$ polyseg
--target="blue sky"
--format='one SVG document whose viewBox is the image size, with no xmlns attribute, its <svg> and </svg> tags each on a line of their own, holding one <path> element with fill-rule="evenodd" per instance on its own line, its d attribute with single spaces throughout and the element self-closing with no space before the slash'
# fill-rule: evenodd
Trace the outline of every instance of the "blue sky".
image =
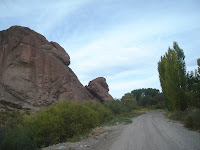
<svg viewBox="0 0 200 150">
<path fill-rule="evenodd" d="M 197 68 L 196 61 L 200 56 L 200 0 L 55 0 L 0 0 L 0 30 L 4 30 L 14 25 L 19 25 L 28 27 L 42 34 L 50 41 L 54 41 L 60 44 L 70 56 L 71 60 L 71 68 L 76 74 L 84 86 L 94 78 L 102 76 L 106 78 L 109 85 L 111 95 L 115 98 L 119 98 L 126 93 L 139 88 L 154 88 L 161 89 L 158 76 L 157 63 L 160 59 L 160 56 L 165 54 L 169 46 L 172 46 L 173 41 L 177 41 L 180 47 L 184 50 L 186 58 L 186 65 L 187 71 L 193 70 Z"/>
</svg>

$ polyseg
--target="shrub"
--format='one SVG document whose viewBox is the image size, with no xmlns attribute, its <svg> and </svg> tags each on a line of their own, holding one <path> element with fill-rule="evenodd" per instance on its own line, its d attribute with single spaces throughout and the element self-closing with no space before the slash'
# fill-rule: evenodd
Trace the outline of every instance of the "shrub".
<svg viewBox="0 0 200 150">
<path fill-rule="evenodd" d="M 104 103 L 104 106 L 108 108 L 116 115 L 118 115 L 122 113 L 127 111 L 125 105 L 123 105 L 121 101 L 117 100 L 113 100 L 115 101 L 109 101 Z"/>
<path fill-rule="evenodd" d="M 184 111 L 174 111 L 176 112 L 172 112 L 169 114 L 169 118 L 174 120 L 183 121 L 185 120 L 185 116 L 186 117 L 188 112 Z"/>
<path fill-rule="evenodd" d="M 98 114 L 92 109 L 84 105 L 68 101 L 63 101 L 56 105 L 57 106 L 52 106 L 44 110 L 39 111 L 39 112 L 26 117 L 25 121 L 25 125 L 27 129 L 33 133 L 33 136 L 36 142 L 40 147 L 42 146 L 46 146 L 60 142 L 64 142 L 65 141 L 69 138 L 73 138 L 74 136 L 81 135 L 87 132 L 92 128 L 96 127 L 100 122 L 98 118 Z"/>
<path fill-rule="evenodd" d="M 127 106 L 120 101 L 114 101 L 106 102 L 104 106 L 100 103 L 95 103 L 87 102 L 80 104 L 74 102 L 68 101 L 63 101 L 58 104 L 45 109 L 41 110 L 37 112 L 28 113 L 24 116 L 25 113 L 15 112 L 9 112 L 1 113 L 0 116 L 1 123 L 0 126 L 0 150 L 34 150 L 54 144 L 58 143 L 77 139 L 82 135 L 86 134 L 90 130 L 95 127 L 109 121 L 114 118 L 114 114 L 120 114 L 127 111 Z"/>
<path fill-rule="evenodd" d="M 198 109 L 192 109 L 194 110 L 190 111 L 186 117 L 186 118 L 184 122 L 184 123 L 186 127 L 198 130 L 200 130 L 200 110 Z"/>
<path fill-rule="evenodd" d="M 101 124 L 105 122 L 106 121 L 110 120 L 114 118 L 113 113 L 112 111 L 100 103 L 98 102 L 94 103 L 90 102 L 86 102 L 82 105 L 84 105 L 92 109 L 97 113 L 100 123 Z"/>
<path fill-rule="evenodd" d="M 181 121 L 185 126 L 185 127 L 193 129 L 198 130 L 200 131 L 200 109 L 190 109 L 192 110 L 183 111 L 169 112 L 165 115 L 171 119 Z"/>
<path fill-rule="evenodd" d="M 138 109 L 138 105 L 136 100 L 132 99 L 127 99 L 129 100 L 123 100 L 122 103 L 125 107 L 125 112 L 131 112 L 131 110 L 133 110 Z"/>
<path fill-rule="evenodd" d="M 6 112 L 1 112 L 0 119 L 1 119 L 0 132 L 0 149 L 3 150 L 33 150 L 37 149 L 37 145 L 33 139 L 31 137 L 25 128 L 23 128 L 23 114 L 24 112 L 21 113 L 17 111 L 4 111 Z"/>
<path fill-rule="evenodd" d="M 3 150 L 35 150 L 37 149 L 37 145 L 33 139 L 31 137 L 27 131 L 22 128 L 14 128 L 7 131 L 7 133 L 3 135 L 3 139 L 0 143 L 0 149 Z"/>
<path fill-rule="evenodd" d="M 104 106 L 110 109 L 115 115 L 119 115 L 119 114 L 131 112 L 132 110 L 137 109 L 139 108 L 137 104 L 137 101 L 134 99 L 124 99 L 121 101 L 117 100 L 109 101 L 104 103 Z"/>
<path fill-rule="evenodd" d="M 23 118 L 24 114 L 28 113 L 24 111 L 18 112 L 20 111 L 1 111 L 0 114 L 0 126 L 4 126 L 9 124 L 10 125 L 16 126 L 14 125 L 19 124 L 21 124 L 23 122 Z"/>
</svg>

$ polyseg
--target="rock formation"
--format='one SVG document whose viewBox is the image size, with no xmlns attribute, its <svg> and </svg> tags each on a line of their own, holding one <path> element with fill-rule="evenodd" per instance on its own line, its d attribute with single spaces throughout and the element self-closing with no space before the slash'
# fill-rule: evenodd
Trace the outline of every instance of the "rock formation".
<svg viewBox="0 0 200 150">
<path fill-rule="evenodd" d="M 96 100 L 97 98 L 86 89 L 80 82 L 77 77 L 74 73 L 69 67 L 70 61 L 70 57 L 60 45 L 54 42 L 47 41 L 45 37 L 38 33 L 26 27 L 14 26 L 6 30 L 0 32 L 0 108 L 7 106 L 12 107 L 33 109 L 37 109 L 42 107 L 46 107 L 52 104 L 55 104 L 62 100 L 71 100 L 75 101 L 80 102 L 84 100 Z M 101 94 L 97 94 L 101 99 L 101 97 L 105 99 Z"/>
<path fill-rule="evenodd" d="M 102 77 L 99 77 L 89 82 L 88 86 L 85 87 L 96 97 L 103 102 L 111 100 L 113 100 L 113 97 L 108 93 L 109 91 L 108 84 L 106 83 L 106 79 Z"/>
</svg>

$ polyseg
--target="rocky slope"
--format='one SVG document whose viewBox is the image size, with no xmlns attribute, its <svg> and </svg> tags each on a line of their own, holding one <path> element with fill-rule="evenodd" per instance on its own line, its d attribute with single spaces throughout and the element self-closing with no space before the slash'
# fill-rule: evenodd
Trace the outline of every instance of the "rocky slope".
<svg viewBox="0 0 200 150">
<path fill-rule="evenodd" d="M 60 101 L 65 99 L 80 102 L 84 100 L 91 100 L 95 101 L 98 99 L 101 101 L 112 99 L 112 97 L 108 95 L 108 93 L 103 96 L 96 94 L 91 93 L 89 87 L 89 91 L 81 84 L 77 77 L 74 73 L 69 67 L 70 63 L 70 57 L 66 52 L 58 43 L 52 42 L 47 41 L 45 37 L 38 33 L 28 28 L 19 26 L 14 26 L 6 30 L 0 32 L 0 108 L 8 107 L 21 108 L 36 109 L 58 103 Z M 108 92 L 108 88 L 106 86 L 102 86 L 100 91 Z M 104 84 L 107 85 L 106 81 L 104 80 Z M 104 98 L 108 96 L 110 97 L 108 99 Z"/>
</svg>

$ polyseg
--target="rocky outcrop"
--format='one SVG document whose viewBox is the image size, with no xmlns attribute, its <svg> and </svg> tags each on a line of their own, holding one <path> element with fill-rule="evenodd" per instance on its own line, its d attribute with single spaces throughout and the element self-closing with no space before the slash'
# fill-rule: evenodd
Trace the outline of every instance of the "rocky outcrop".
<svg viewBox="0 0 200 150">
<path fill-rule="evenodd" d="M 77 77 L 72 70 L 68 67 L 70 63 L 70 57 L 60 45 L 54 42 L 48 42 L 45 37 L 28 28 L 24 27 L 17 26 L 13 26 L 7 30 L 1 31 L 0 34 L 0 107 L 6 106 L 14 107 L 36 109 L 42 107 L 46 107 L 52 104 L 55 104 L 62 100 L 66 99 L 80 102 L 85 99 L 89 100 L 91 99 L 95 99 L 93 95 L 85 89 L 85 88 L 80 82 Z"/>
<path fill-rule="evenodd" d="M 106 79 L 102 77 L 99 77 L 89 82 L 88 86 L 85 87 L 89 90 L 87 91 L 89 91 L 102 102 L 109 101 L 109 100 L 113 100 L 113 97 L 109 94 L 109 90 L 108 85 L 106 82 Z"/>
<path fill-rule="evenodd" d="M 74 73 L 69 67 L 70 63 L 70 57 L 66 52 L 58 43 L 54 42 L 49 42 L 45 37 L 38 33 L 26 27 L 17 26 L 13 26 L 7 30 L 0 31 L 0 109 L 5 107 L 15 108 L 19 108 L 38 109 L 42 107 L 46 107 L 52 104 L 55 104 L 62 100 L 71 100 L 81 102 L 84 100 L 90 100 L 97 101 L 98 98 L 101 101 L 106 101 L 112 98 L 108 93 L 108 85 L 103 78 L 96 79 L 90 82 L 89 86 L 86 88 L 81 84 L 77 77 Z"/>
</svg>

